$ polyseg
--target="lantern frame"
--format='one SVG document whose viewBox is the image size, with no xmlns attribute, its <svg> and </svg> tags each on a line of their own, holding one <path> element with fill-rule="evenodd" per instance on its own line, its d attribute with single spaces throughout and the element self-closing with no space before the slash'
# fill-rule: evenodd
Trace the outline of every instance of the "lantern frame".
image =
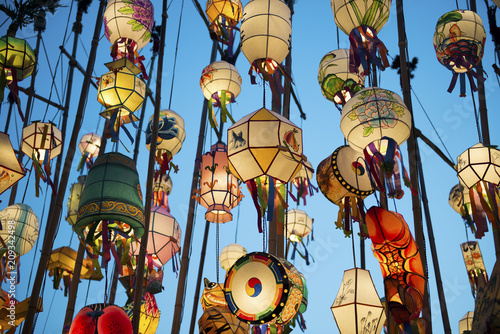
<svg viewBox="0 0 500 334">
<path fill-rule="evenodd" d="M 205 12 L 211 25 L 216 24 L 216 20 L 220 19 L 221 15 L 230 25 L 236 25 L 240 20 L 242 16 L 242 10 L 243 6 L 240 0 L 208 0 L 206 3 L 206 7 Z"/>
<path fill-rule="evenodd" d="M 38 121 L 35 121 L 23 129 L 21 149 L 26 155 L 32 159 L 34 154 L 40 163 L 47 158 L 50 160 L 60 154 L 62 149 L 62 132 L 51 122 L 47 123 Z"/>
<path fill-rule="evenodd" d="M 286 231 L 287 237 L 290 241 L 294 242 L 298 242 L 302 239 L 308 236 L 311 231 L 314 220 L 307 215 L 305 211 L 296 209 L 289 209 L 286 214 Z"/>
<path fill-rule="evenodd" d="M 488 182 L 497 186 L 500 184 L 500 151 L 494 148 L 485 146 L 481 143 L 476 144 L 459 155 L 457 159 L 457 173 L 461 183 L 468 189 L 469 189 L 479 182 L 482 181 Z"/>
<path fill-rule="evenodd" d="M 0 40 L 0 70 L 10 69 L 11 71 L 15 71 L 16 80 L 20 81 L 30 76 L 35 68 L 36 62 L 36 57 L 35 53 L 27 41 L 22 39 L 10 36 L 3 36 Z"/>
</svg>

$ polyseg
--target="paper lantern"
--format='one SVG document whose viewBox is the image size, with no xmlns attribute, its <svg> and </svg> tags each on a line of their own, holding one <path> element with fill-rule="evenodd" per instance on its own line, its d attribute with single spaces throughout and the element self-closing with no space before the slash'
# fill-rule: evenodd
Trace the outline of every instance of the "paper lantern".
<svg viewBox="0 0 500 334">
<path fill-rule="evenodd" d="M 92 167 L 93 159 L 98 156 L 101 143 L 101 138 L 98 134 L 92 133 L 87 134 L 83 135 L 78 146 L 80 151 L 82 154 L 78 168 L 79 172 L 82 168 L 85 161 L 89 170 Z"/>
<path fill-rule="evenodd" d="M 8 249 L 14 251 L 16 255 L 21 256 L 29 252 L 32 248 L 39 235 L 39 220 L 33 211 L 28 205 L 21 203 L 11 205 L 0 211 L 0 219 L 1 223 L 0 238 L 4 243 L 9 245 Z"/>
<path fill-rule="evenodd" d="M 460 74 L 460 95 L 465 97 L 465 76 L 467 75 L 473 91 L 477 91 L 477 86 L 474 84 L 473 77 L 482 82 L 485 80 L 481 73 L 475 72 L 476 68 L 483 56 L 486 34 L 480 16 L 474 12 L 469 10 L 461 10 L 457 9 L 447 13 L 440 17 L 436 25 L 433 42 L 437 57 L 440 63 L 453 72 L 453 77 L 447 92 L 451 93 Z"/>
<path fill-rule="evenodd" d="M 199 189 L 196 190 L 196 199 L 203 207 L 208 208 L 204 218 L 210 222 L 219 223 L 224 223 L 232 220 L 231 209 L 238 205 L 242 198 L 241 188 L 238 184 L 238 180 L 234 175 L 229 172 L 227 153 L 227 147 L 224 143 L 220 142 L 211 146 L 211 151 L 206 153 L 201 157 L 200 170 L 201 176 L 199 180 Z"/>
<path fill-rule="evenodd" d="M 164 153 L 168 152 L 172 157 L 179 152 L 186 137 L 183 118 L 175 112 L 171 110 L 161 110 L 160 114 L 157 143 L 157 161 L 158 159 L 158 155 L 160 156 Z M 150 117 L 145 133 L 146 135 L 146 146 L 149 151 L 152 140 L 153 116 Z"/>
<path fill-rule="evenodd" d="M 459 322 L 459 334 L 469 334 L 472 329 L 472 325 L 474 316 L 474 312 L 472 311 L 468 311 L 461 319 Z"/>
<path fill-rule="evenodd" d="M 153 181 L 153 201 L 152 206 L 161 206 L 167 209 L 168 213 L 170 211 L 168 204 L 168 196 L 171 192 L 173 184 L 171 179 L 168 175 L 164 174 L 162 175 L 156 175 Z"/>
<path fill-rule="evenodd" d="M 67 296 L 69 289 L 73 276 L 73 272 L 75 267 L 77 255 L 76 251 L 69 247 L 62 247 L 52 250 L 47 267 L 47 269 L 49 272 L 49 276 L 53 276 L 53 288 L 57 290 L 59 286 L 62 279 L 64 286 L 64 296 Z M 80 276 L 82 278 L 86 277 L 89 273 L 89 269 L 90 265 L 86 266 L 82 264 Z M 87 263 L 92 261 L 86 260 Z M 89 275 L 87 278 L 91 276 Z"/>
<path fill-rule="evenodd" d="M 122 53 L 132 54 L 137 50 L 141 49 L 149 43 L 154 22 L 154 8 L 151 0 L 108 0 L 107 6 L 104 13 L 104 17 L 105 37 L 114 45 L 115 43 L 117 47 Z"/>
<path fill-rule="evenodd" d="M 267 323 L 281 325 L 288 323 L 295 315 L 302 301 L 303 289 L 301 275 L 289 262 L 283 259 L 279 259 L 272 255 L 260 252 L 254 252 L 238 259 L 227 273 L 224 288 L 227 304 L 232 313 L 241 320 L 253 324 L 263 324 Z"/>
<path fill-rule="evenodd" d="M 0 194 L 4 192 L 19 181 L 19 180 L 25 176 L 25 171 L 18 161 L 9 138 L 9 135 L 2 132 L 0 132 L 0 152 L 3 152 L 0 156 Z"/>
<path fill-rule="evenodd" d="M 365 76 L 362 68 L 353 73 L 349 72 L 349 50 L 345 49 L 338 49 L 328 53 L 321 59 L 318 74 L 318 82 L 321 88 L 322 93 L 324 97 L 338 105 L 344 105 L 351 97 L 364 88 Z"/>
<path fill-rule="evenodd" d="M 243 9 L 243 14 L 240 28 L 241 32 L 241 50 L 244 54 L 249 62 L 256 71 L 261 74 L 266 81 L 269 78 L 283 61 L 290 51 L 291 37 L 291 12 L 288 6 L 281 0 L 252 0 L 247 3 Z"/>
<path fill-rule="evenodd" d="M 357 72 L 361 64 L 365 74 L 369 74 L 371 64 L 375 65 L 383 70 L 390 65 L 387 60 L 387 49 L 380 39 L 378 39 L 377 34 L 388 20 L 391 4 L 391 0 L 331 0 L 331 6 L 333 11 L 335 22 L 342 31 L 349 36 L 350 44 L 350 72 Z M 381 59 L 376 56 L 377 50 Z"/>
<path fill-rule="evenodd" d="M 179 252 L 181 245 L 181 230 L 179 224 L 171 214 L 163 207 L 152 207 L 150 217 L 150 229 L 146 253 L 146 257 L 151 257 L 152 263 L 155 267 L 160 268 L 164 266 L 175 254 Z M 140 247 L 139 243 L 132 242 L 131 247 L 131 252 L 138 257 L 140 251 Z"/>
<path fill-rule="evenodd" d="M 29 304 L 32 297 L 29 297 L 22 301 L 18 301 L 13 298 L 8 298 L 9 293 L 2 291 L 0 288 L 0 296 L 4 296 L 7 295 L 6 301 L 3 306 L 0 307 L 0 329 L 6 333 L 9 331 L 14 332 L 25 319 L 27 314 Z M 35 309 L 35 313 L 43 312 L 43 303 L 42 298 L 38 298 Z"/>
<path fill-rule="evenodd" d="M 10 75 L 6 73 L 8 79 L 16 81 L 20 81 L 31 75 L 36 63 L 36 58 L 35 53 L 26 40 L 8 36 L 3 36 L 0 40 L 0 70 L 9 70 L 11 71 Z"/>
<path fill-rule="evenodd" d="M 486 284 L 488 283 L 488 277 L 479 246 L 478 241 L 469 241 L 461 244 L 461 249 L 470 283 L 473 296 L 475 298 L 478 285 L 478 277 L 481 276 L 483 277 Z"/>
<path fill-rule="evenodd" d="M 31 158 L 35 157 L 41 165 L 44 162 L 52 159 L 61 153 L 62 147 L 62 135 L 60 130 L 52 123 L 47 123 L 35 121 L 33 123 L 23 129 L 21 149 L 25 154 Z"/>
<path fill-rule="evenodd" d="M 304 211 L 295 209 L 291 209 L 286 212 L 287 218 L 287 223 L 286 227 L 287 233 L 287 237 L 290 241 L 295 242 L 299 242 L 304 238 L 308 236 L 312 229 L 313 219 L 310 218 Z"/>
<path fill-rule="evenodd" d="M 213 25 L 222 25 L 224 24 L 236 26 L 236 25 L 240 20 L 242 13 L 242 4 L 240 0 L 207 0 L 205 13 L 206 12 L 209 22 Z"/>
<path fill-rule="evenodd" d="M 76 183 L 73 183 L 71 187 L 67 205 L 67 212 L 66 219 L 70 225 L 74 225 L 76 222 L 80 201 L 82 192 L 84 188 L 87 176 L 85 175 L 79 175 Z"/>
<path fill-rule="evenodd" d="M 250 326 L 233 315 L 227 308 L 219 307 L 210 307 L 205 311 L 198 321 L 199 329 L 199 334 L 245 334 L 250 332 Z"/>
<path fill-rule="evenodd" d="M 228 158 L 230 171 L 244 182 L 266 175 L 285 183 L 291 180 L 300 169 L 303 158 L 302 130 L 284 117 L 272 111 L 262 108 L 242 118 L 228 129 Z"/>
<path fill-rule="evenodd" d="M 357 268 L 345 270 L 341 285 L 336 298 L 331 307 L 332 312 L 340 333 L 354 333 L 358 334 L 371 333 L 380 333 L 383 327 L 386 318 L 382 304 L 378 295 L 370 274 L 368 270 Z"/>
<path fill-rule="evenodd" d="M 220 307 L 227 308 L 227 303 L 225 299 L 225 296 L 222 284 L 214 282 L 210 282 L 207 278 L 204 278 L 204 289 L 201 297 L 200 302 L 204 311 L 212 307 Z"/>
<path fill-rule="evenodd" d="M 94 304 L 86 306 L 79 311 L 73 320 L 68 334 L 109 334 L 114 333 L 133 334 L 133 329 L 132 324 L 128 316 L 123 309 L 118 306 L 100 303 L 102 304 Z"/>
<path fill-rule="evenodd" d="M 247 250 L 242 246 L 236 243 L 232 243 L 224 247 L 221 252 L 219 257 L 219 261 L 222 268 L 227 272 L 238 259 L 247 254 Z"/>
<path fill-rule="evenodd" d="M 385 294 L 388 302 L 388 307 L 393 316 L 394 321 L 398 323 L 407 322 L 418 317 L 423 305 L 423 297 L 425 286 L 424 272 L 418 248 L 409 228 L 402 215 L 379 207 L 371 207 L 366 214 L 366 222 L 369 235 L 372 241 L 372 248 L 375 258 L 379 261 L 384 279 Z"/>
<path fill-rule="evenodd" d="M 159 323 L 161 313 L 158 307 L 156 300 L 153 295 L 149 293 L 145 293 L 141 301 L 140 316 L 138 334 L 155 334 L 157 330 Z M 133 322 L 134 300 L 122 307 L 129 317 L 130 321 Z"/>
</svg>

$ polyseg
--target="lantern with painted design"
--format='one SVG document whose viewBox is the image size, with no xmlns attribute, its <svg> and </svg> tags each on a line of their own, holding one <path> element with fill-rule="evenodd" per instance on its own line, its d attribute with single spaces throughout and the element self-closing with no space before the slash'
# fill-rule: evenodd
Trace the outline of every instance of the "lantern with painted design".
<svg viewBox="0 0 500 334">
<path fill-rule="evenodd" d="M 239 319 L 232 314 L 230 310 L 224 307 L 210 307 L 205 310 L 203 314 L 198 321 L 199 328 L 200 334 L 217 334 L 221 333 L 228 334 L 246 334 L 250 332 L 250 325 Z"/>
<path fill-rule="evenodd" d="M 186 137 L 183 118 L 175 112 L 171 110 L 162 110 L 160 113 L 157 143 L 156 151 L 157 149 L 156 157 L 158 162 L 164 161 L 169 161 L 173 156 L 179 152 Z M 146 146 L 149 151 L 152 140 L 153 122 L 154 115 L 150 117 L 145 133 L 146 137 Z M 167 159 L 163 158 L 163 154 L 167 154 Z"/>
<path fill-rule="evenodd" d="M 0 156 L 0 194 L 4 192 L 19 181 L 19 180 L 25 176 L 25 172 L 23 167 L 19 163 L 16 156 L 9 138 L 9 135 L 2 132 L 0 132 L 0 152 L 3 152 Z"/>
<path fill-rule="evenodd" d="M 232 243 L 224 247 L 221 252 L 219 257 L 219 261 L 222 268 L 227 272 L 238 259 L 247 254 L 247 250 L 242 246 L 236 243 Z"/>
<path fill-rule="evenodd" d="M 4 243 L 9 245 L 8 249 L 14 251 L 17 256 L 21 256 L 29 252 L 32 248 L 39 235 L 39 220 L 33 211 L 28 205 L 21 203 L 11 205 L 0 211 L 0 219 L 1 225 L 0 234 L 0 238 Z"/>
<path fill-rule="evenodd" d="M 478 241 L 469 241 L 461 244 L 461 248 L 470 284 L 473 297 L 476 297 L 477 288 L 479 287 L 478 278 L 481 275 L 487 285 L 488 281 L 488 277 L 479 246 Z"/>
<path fill-rule="evenodd" d="M 0 40 L 0 70 L 5 71 L 7 81 L 20 81 L 31 75 L 36 63 L 36 58 L 35 53 L 26 40 L 9 36 L 3 36 Z"/>
</svg>

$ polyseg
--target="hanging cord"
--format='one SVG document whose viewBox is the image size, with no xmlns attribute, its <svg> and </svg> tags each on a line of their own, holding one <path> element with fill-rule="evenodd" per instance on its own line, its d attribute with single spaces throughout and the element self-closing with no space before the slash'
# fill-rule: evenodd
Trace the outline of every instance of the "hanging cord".
<svg viewBox="0 0 500 334">
<path fill-rule="evenodd" d="M 483 143 L 483 139 L 482 137 L 481 130 L 480 126 L 479 117 L 476 105 L 475 98 L 474 94 L 472 92 L 472 98 L 474 110 L 474 114 L 475 118 L 477 131 L 478 135 L 479 142 Z"/>
<path fill-rule="evenodd" d="M 336 29 L 337 45 L 337 49 L 340 49 L 340 44 L 339 29 L 337 25 L 336 24 Z"/>
<path fill-rule="evenodd" d="M 217 221 L 216 226 L 216 271 L 217 283 L 219 283 L 219 225 L 220 225 Z"/>
<path fill-rule="evenodd" d="M 51 314 L 52 307 L 54 300 L 55 294 L 57 291 L 58 290 L 54 290 L 54 291 L 49 308 L 47 315 L 42 332 L 43 333 L 45 333 L 45 329 L 48 321 L 50 317 L 50 312 Z"/>
<path fill-rule="evenodd" d="M 459 5 L 458 0 L 454 0 L 456 1 L 456 5 L 457 9 L 460 9 Z"/>
<path fill-rule="evenodd" d="M 71 35 L 71 32 L 68 37 L 68 33 L 68 30 L 71 16 L 73 8 L 75 1 L 71 1 L 71 3 L 69 13 L 67 17 L 67 21 L 63 38 L 63 45 L 66 45 Z M 67 37 L 69 38 L 67 40 L 66 37 Z"/>
<path fill-rule="evenodd" d="M 86 293 L 85 301 L 84 305 L 87 305 L 88 297 L 90 289 L 90 285 L 92 280 L 90 278 L 89 280 L 88 285 Z"/>
<path fill-rule="evenodd" d="M 351 235 L 352 246 L 353 260 L 354 266 L 356 269 L 356 264 L 355 247 L 354 239 L 354 235 L 355 234 Z M 350 225 L 351 225 L 350 228 L 351 232 L 353 228 L 350 222 L 347 223 Z"/>
<path fill-rule="evenodd" d="M 266 108 L 266 94 L 265 83 L 264 81 L 263 88 L 263 107 Z"/>
<path fill-rule="evenodd" d="M 24 202 L 29 185 L 29 183 L 32 171 L 34 166 L 33 167 L 33 162 L 30 158 L 31 165 L 29 169 L 29 173 L 26 184 L 25 189 L 23 194 L 22 203 L 24 203 Z M 47 192 L 48 191 L 44 192 L 47 193 Z"/>
<path fill-rule="evenodd" d="M 168 109 L 172 108 L 171 107 L 172 98 L 174 85 L 175 73 L 177 59 L 178 51 L 179 40 L 180 38 L 181 26 L 183 14 L 184 0 L 182 0 L 180 16 L 178 28 L 178 32 L 177 36 L 175 52 L 173 68 L 172 77 L 171 88 L 170 92 L 169 105 Z"/>
<path fill-rule="evenodd" d="M 263 252 L 266 253 L 266 235 L 267 223 L 264 219 L 263 226 L 263 233 L 262 231 L 263 239 Z"/>
<path fill-rule="evenodd" d="M 240 211 L 241 205 L 237 205 L 237 216 L 235 232 L 235 243 L 237 243 L 238 229 L 240 217 Z"/>
</svg>

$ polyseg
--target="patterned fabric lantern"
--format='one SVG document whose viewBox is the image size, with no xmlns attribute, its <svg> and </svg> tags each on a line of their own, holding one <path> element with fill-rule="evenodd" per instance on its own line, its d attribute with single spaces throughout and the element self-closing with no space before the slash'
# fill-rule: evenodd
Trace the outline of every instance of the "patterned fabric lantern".
<svg viewBox="0 0 500 334">
<path fill-rule="evenodd" d="M 85 175 L 79 175 L 77 183 L 73 183 L 70 189 L 70 194 L 68 199 L 67 208 L 67 215 L 65 219 L 67 220 L 69 224 L 73 226 L 76 222 L 80 201 L 82 192 L 84 188 L 87 176 Z"/>
<path fill-rule="evenodd" d="M 242 246 L 236 243 L 232 243 L 224 247 L 221 252 L 219 257 L 219 261 L 222 268 L 227 272 L 238 259 L 247 254 L 247 250 Z"/>
<path fill-rule="evenodd" d="M 312 175 L 314 174 L 314 169 L 310 161 L 304 161 L 300 170 L 295 176 L 292 181 L 293 186 L 298 190 L 295 197 L 291 191 L 289 191 L 290 197 L 300 205 L 300 198 L 302 198 L 305 206 L 306 204 L 306 197 L 309 193 L 310 197 L 314 194 L 313 190 L 318 191 L 318 189 L 313 186 L 311 182 Z"/>
<path fill-rule="evenodd" d="M 159 323 L 161 313 L 158 307 L 156 300 L 153 295 L 149 293 L 145 293 L 141 301 L 140 316 L 138 334 L 155 334 L 157 330 Z M 129 317 L 131 322 L 133 322 L 133 314 L 134 302 L 126 304 L 123 308 Z"/>
<path fill-rule="evenodd" d="M 228 158 L 230 171 L 244 182 L 251 180 L 263 175 L 267 175 L 285 183 L 292 180 L 301 167 L 301 163 L 303 159 L 302 130 L 284 117 L 272 111 L 262 108 L 242 118 L 228 129 Z M 249 3 L 257 2 L 255 0 Z"/>
<path fill-rule="evenodd" d="M 115 305 L 103 304 L 93 304 L 84 307 L 78 312 L 73 321 L 69 330 L 69 334 L 92 334 L 96 333 L 103 334 L 119 333 L 128 334 L 133 334 L 133 329 L 132 324 L 128 316 L 123 309 Z"/>
<path fill-rule="evenodd" d="M 488 277 L 479 246 L 478 241 L 470 241 L 461 244 L 461 248 L 466 268 L 469 278 L 469 280 L 473 297 L 475 297 L 478 286 L 478 277 L 483 276 L 485 283 L 488 283 Z"/>
<path fill-rule="evenodd" d="M 239 319 L 232 314 L 231 311 L 226 308 L 222 307 L 210 307 L 205 311 L 198 321 L 199 329 L 199 334 L 246 334 L 250 332 L 250 325 Z"/>
<path fill-rule="evenodd" d="M 359 70 L 361 64 L 365 74 L 369 74 L 371 65 L 376 65 L 382 70 L 389 66 L 387 58 L 387 50 L 382 41 L 378 39 L 377 35 L 388 20 L 391 4 L 391 0 L 331 0 L 331 6 L 333 11 L 335 22 L 340 29 L 349 36 L 350 44 L 350 72 L 355 73 Z M 376 56 L 378 51 L 380 59 Z"/>
<path fill-rule="evenodd" d="M 270 77 L 280 65 L 289 53 L 291 41 L 291 12 L 288 6 L 281 0 L 251 0 L 244 6 L 241 27 L 241 50 L 244 54 L 251 65 L 253 70 L 261 74 L 265 81 L 269 81 Z"/>
<path fill-rule="evenodd" d="M 295 209 L 287 210 L 287 227 L 286 225 L 287 233 L 287 238 L 294 242 L 299 242 L 303 239 L 308 236 L 312 229 L 312 225 L 314 220 L 309 217 L 304 211 Z"/>
<path fill-rule="evenodd" d="M 411 114 L 400 97 L 396 93 L 376 87 L 369 87 L 360 91 L 345 104 L 341 118 L 341 129 L 350 146 L 356 150 L 364 152 L 367 167 L 376 185 L 381 192 L 387 191 L 387 195 L 391 198 L 401 198 L 404 192 L 401 188 L 400 170 L 403 169 L 403 177 L 405 184 L 409 186 L 409 180 L 403 164 L 402 157 L 399 147 L 410 136 L 411 122 Z"/>
<path fill-rule="evenodd" d="M 209 120 L 212 128 L 217 128 L 218 126 L 214 111 L 213 110 L 213 106 L 221 108 L 221 123 L 225 123 L 228 117 L 234 124 L 234 121 L 226 106 L 228 103 L 235 102 L 235 98 L 239 95 L 241 88 L 241 78 L 235 66 L 225 61 L 216 61 L 204 68 L 202 74 L 200 81 L 200 85 L 204 95 L 209 101 L 208 105 L 209 109 Z M 231 1 L 223 1 L 227 3 Z"/>
<path fill-rule="evenodd" d="M 349 146 L 344 145 L 338 148 L 328 157 L 319 164 L 317 168 L 317 182 L 320 189 L 324 196 L 339 207 L 339 211 L 336 224 L 337 228 L 342 229 L 347 236 L 352 235 L 351 220 L 361 222 L 360 232 L 365 236 L 363 199 L 373 193 L 374 189 L 369 177 L 363 156 Z"/>
<path fill-rule="evenodd" d="M 478 90 L 473 80 L 473 77 L 482 82 L 485 80 L 481 73 L 476 72 L 476 67 L 483 57 L 486 34 L 480 17 L 475 12 L 468 10 L 459 10 L 457 9 L 447 13 L 440 17 L 436 25 L 436 30 L 433 39 L 433 43 L 437 57 L 440 63 L 453 72 L 453 77 L 447 92 L 451 93 L 460 75 L 460 96 L 465 96 L 465 76 L 467 75 L 473 92 Z"/>
<path fill-rule="evenodd" d="M 423 297 L 425 286 L 424 272 L 418 248 L 406 222 L 400 214 L 377 207 L 371 207 L 366 214 L 366 222 L 369 235 L 372 241 L 372 249 L 375 257 L 379 261 L 384 279 L 385 293 L 388 303 L 388 307 L 393 316 L 394 322 L 403 323 L 418 318 L 423 305 Z"/>
<path fill-rule="evenodd" d="M 459 155 L 457 159 L 457 171 L 460 181 L 464 188 L 469 189 L 469 196 L 471 204 L 472 217 L 476 227 L 475 238 L 481 238 L 488 230 L 487 219 L 493 224 L 494 228 L 498 228 L 499 216 L 499 203 L 498 196 L 500 196 L 498 186 L 500 183 L 500 151 L 491 147 L 486 147 L 482 144 L 478 143 Z"/>
<path fill-rule="evenodd" d="M 98 134 L 92 133 L 87 134 L 83 135 L 78 146 L 82 156 L 78 168 L 79 172 L 82 168 L 85 161 L 89 170 L 92 167 L 93 159 L 98 156 L 101 143 L 101 138 Z"/>
<path fill-rule="evenodd" d="M 8 250 L 14 250 L 17 256 L 21 256 L 30 251 L 38 237 L 39 233 L 39 220 L 33 211 L 28 205 L 21 203 L 11 205 L 0 211 L 0 219 L 1 223 L 0 236 L 0 240 L 3 240 L 2 246 L 3 245 L 9 244 Z M 10 247 L 14 245 L 14 249 Z"/>
<path fill-rule="evenodd" d="M 238 184 L 238 180 L 234 175 L 229 172 L 227 154 L 227 147 L 224 143 L 220 142 L 212 145 L 211 150 L 202 156 L 200 166 L 201 176 L 199 182 L 199 189 L 196 190 L 196 199 L 203 207 L 208 208 L 204 218 L 210 222 L 219 223 L 224 223 L 232 220 L 232 215 L 230 210 L 238 205 L 242 198 L 241 188 Z"/>
<path fill-rule="evenodd" d="M 204 278 L 204 289 L 201 297 L 200 302 L 204 311 L 210 308 L 215 306 L 220 307 L 227 308 L 227 303 L 225 299 L 225 295 L 222 284 L 214 282 L 210 282 L 207 278 Z"/>
<path fill-rule="evenodd" d="M 19 180 L 25 176 L 25 172 L 24 168 L 20 165 L 17 159 L 8 135 L 0 131 L 0 152 L 3 152 L 0 156 L 0 194 L 4 192 L 19 181 Z"/>
<path fill-rule="evenodd" d="M 371 333 L 380 333 L 383 327 L 386 318 L 383 307 L 378 295 L 370 274 L 368 270 L 357 268 L 344 271 L 343 279 L 336 298 L 331 308 L 336 323 L 340 333 L 354 333 L 358 334 Z"/>
<path fill-rule="evenodd" d="M 260 252 L 254 252 L 238 259 L 227 273 L 224 288 L 226 300 L 232 313 L 241 320 L 253 324 L 273 324 L 279 326 L 285 325 L 294 317 L 302 301 L 303 291 L 302 279 L 300 274 L 294 266 L 284 259 L 279 259 L 272 255 Z"/>
<path fill-rule="evenodd" d="M 52 250 L 47 267 L 47 269 L 49 272 L 49 276 L 53 276 L 53 288 L 57 290 L 59 286 L 62 279 L 64 286 L 64 296 L 67 296 L 71 282 L 76 261 L 77 255 L 76 251 L 69 247 L 62 247 Z M 88 266 L 82 265 L 80 274 L 82 278 L 88 274 L 89 270 Z"/>
<path fill-rule="evenodd" d="M 472 329 L 472 325 L 474 316 L 474 312 L 472 311 L 468 311 L 462 318 L 459 322 L 459 334 L 469 334 Z"/>
<path fill-rule="evenodd" d="M 318 80 L 323 96 L 337 105 L 344 105 L 351 97 L 364 88 L 365 77 L 363 69 L 358 70 L 353 73 L 349 72 L 349 50 L 345 49 L 339 49 L 330 52 L 323 57 L 320 62 L 318 74 Z"/>
<path fill-rule="evenodd" d="M 234 33 L 238 28 L 236 27 L 242 16 L 242 8 L 243 6 L 240 0 L 208 0 L 206 4 L 206 13 L 210 24 L 209 29 L 216 35 L 218 40 L 227 46 L 227 55 L 229 58 L 233 57 Z"/>
</svg>

